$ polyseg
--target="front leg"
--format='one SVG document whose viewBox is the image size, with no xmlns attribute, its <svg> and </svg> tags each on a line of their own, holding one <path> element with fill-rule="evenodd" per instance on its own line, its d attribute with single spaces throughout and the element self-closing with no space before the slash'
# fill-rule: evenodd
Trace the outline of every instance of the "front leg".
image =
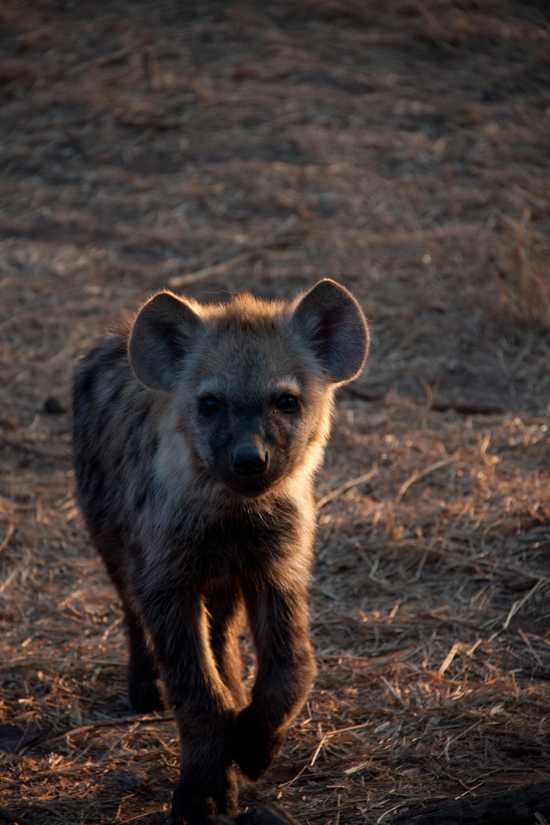
<svg viewBox="0 0 550 825">
<path fill-rule="evenodd" d="M 312 684 L 316 670 L 309 634 L 308 588 L 303 582 L 290 584 L 286 580 L 283 587 L 280 583 L 265 583 L 259 589 L 251 585 L 245 588 L 245 599 L 258 657 L 258 672 L 252 695 L 252 701 L 236 718 L 234 756 L 242 771 L 253 780 L 257 779 L 269 766 L 282 745 L 287 729 L 304 704 Z"/>
<path fill-rule="evenodd" d="M 210 642 L 218 671 L 225 685 L 230 690 L 237 708 L 241 708 L 246 704 L 247 698 L 242 679 L 242 664 L 239 646 L 239 633 L 242 623 L 243 616 L 242 605 L 242 594 L 239 585 L 235 582 L 225 582 L 221 585 L 209 588 L 206 600 L 206 605 L 210 618 Z"/>
<path fill-rule="evenodd" d="M 231 743 L 235 714 L 233 697 L 223 682 L 217 670 L 209 642 L 207 613 L 201 595 L 196 593 L 163 590 L 144 594 L 142 600 L 144 621 L 151 635 L 155 651 L 166 686 L 169 700 L 174 707 L 180 735 L 181 751 L 181 777 L 174 794 L 172 808 L 172 824 L 179 825 L 184 821 L 189 825 L 202 825 L 212 813 L 235 815 L 237 809 L 238 793 L 235 771 L 231 766 Z"/>
</svg>

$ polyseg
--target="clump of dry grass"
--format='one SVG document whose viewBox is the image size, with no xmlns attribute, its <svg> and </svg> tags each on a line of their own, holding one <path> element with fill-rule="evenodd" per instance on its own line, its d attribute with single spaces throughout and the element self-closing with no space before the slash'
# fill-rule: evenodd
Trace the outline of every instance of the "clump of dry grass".
<svg viewBox="0 0 550 825">
<path fill-rule="evenodd" d="M 545 237 L 531 226 L 531 216 L 529 210 L 525 210 L 521 220 L 507 220 L 508 236 L 499 255 L 499 273 L 501 280 L 499 299 L 502 311 L 516 323 L 539 326 L 546 329 L 550 329 L 550 247 Z"/>
</svg>

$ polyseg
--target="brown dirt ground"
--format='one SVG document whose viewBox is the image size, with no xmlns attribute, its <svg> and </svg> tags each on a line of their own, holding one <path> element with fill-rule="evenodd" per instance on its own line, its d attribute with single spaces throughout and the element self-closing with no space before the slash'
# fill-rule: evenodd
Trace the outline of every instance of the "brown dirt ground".
<svg viewBox="0 0 550 825">
<path fill-rule="evenodd" d="M 177 735 L 170 719 L 130 717 L 125 698 L 125 651 L 118 604 L 75 510 L 69 441 L 68 382 L 74 361 L 123 308 L 132 308 L 155 289 L 172 283 L 205 300 L 247 287 L 265 295 L 289 295 L 323 275 L 339 277 L 358 294 L 371 320 L 374 346 L 366 376 L 340 397 L 333 441 L 319 483 L 322 502 L 313 598 L 313 631 L 321 670 L 316 686 L 275 767 L 244 799 L 278 800 L 305 825 L 383 824 L 412 803 L 501 791 L 550 778 L 550 483 L 550 269 L 550 15 L 545 1 L 476 0 L 313 0 L 269 2 L 70 2 L 4 0 L 0 13 L 0 200 L 0 625 L 0 821 L 22 823 L 162 823 L 177 773 Z"/>
</svg>

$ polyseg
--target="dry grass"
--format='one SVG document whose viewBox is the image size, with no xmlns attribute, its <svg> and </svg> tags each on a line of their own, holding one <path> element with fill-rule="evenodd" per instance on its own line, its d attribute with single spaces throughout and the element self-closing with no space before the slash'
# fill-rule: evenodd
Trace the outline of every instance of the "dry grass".
<svg viewBox="0 0 550 825">
<path fill-rule="evenodd" d="M 546 238 L 540 232 L 532 231 L 530 227 L 531 215 L 527 209 L 520 220 L 509 221 L 508 226 L 510 239 L 500 254 L 500 275 L 502 282 L 500 293 L 500 310 L 507 314 L 515 322 L 529 327 L 538 326 L 545 328 L 550 327 L 550 271 L 549 267 L 550 249 Z"/>
<path fill-rule="evenodd" d="M 69 450 L 68 382 L 73 360 L 118 313 L 174 278 L 202 299 L 249 287 L 269 295 L 290 294 L 323 274 L 339 276 L 359 295 L 370 317 L 375 338 L 366 377 L 341 395 L 333 440 L 320 481 L 320 526 L 313 596 L 313 631 L 320 664 L 317 685 L 275 768 L 244 799 L 278 800 L 305 825 L 376 825 L 416 802 L 494 792 L 548 779 L 550 528 L 550 378 L 548 132 L 549 27 L 544 4 L 494 0 L 482 4 L 433 0 L 368 4 L 345 0 L 222 4 L 204 1 L 197 12 L 176 3 L 49 4 L 3 3 L 2 90 L 0 261 L 0 628 L 0 821 L 34 824 L 162 822 L 178 769 L 176 731 L 169 717 L 129 717 L 125 696 L 125 652 L 119 606 L 83 531 L 75 506 Z"/>
</svg>

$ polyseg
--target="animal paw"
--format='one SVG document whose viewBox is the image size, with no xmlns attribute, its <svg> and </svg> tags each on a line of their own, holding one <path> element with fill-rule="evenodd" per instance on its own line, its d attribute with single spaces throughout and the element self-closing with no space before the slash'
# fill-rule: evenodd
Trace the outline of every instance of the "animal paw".
<svg viewBox="0 0 550 825">
<path fill-rule="evenodd" d="M 236 720 L 234 737 L 233 754 L 235 760 L 245 775 L 255 781 L 266 771 L 281 748 L 284 738 L 284 734 L 278 731 L 269 730 L 258 716 L 252 704 L 239 713 Z"/>
<path fill-rule="evenodd" d="M 213 820 L 210 818 L 219 815 L 235 816 L 238 806 L 238 786 L 235 771 L 231 768 L 226 768 L 217 774 L 209 772 L 204 777 L 196 776 L 192 770 L 184 772 L 174 792 L 172 802 L 171 817 L 170 821 L 171 825 L 206 825 Z"/>
<path fill-rule="evenodd" d="M 163 710 L 163 704 L 159 688 L 154 680 L 140 681 L 136 679 L 129 679 L 128 690 L 130 706 L 137 713 L 144 714 Z"/>
</svg>

